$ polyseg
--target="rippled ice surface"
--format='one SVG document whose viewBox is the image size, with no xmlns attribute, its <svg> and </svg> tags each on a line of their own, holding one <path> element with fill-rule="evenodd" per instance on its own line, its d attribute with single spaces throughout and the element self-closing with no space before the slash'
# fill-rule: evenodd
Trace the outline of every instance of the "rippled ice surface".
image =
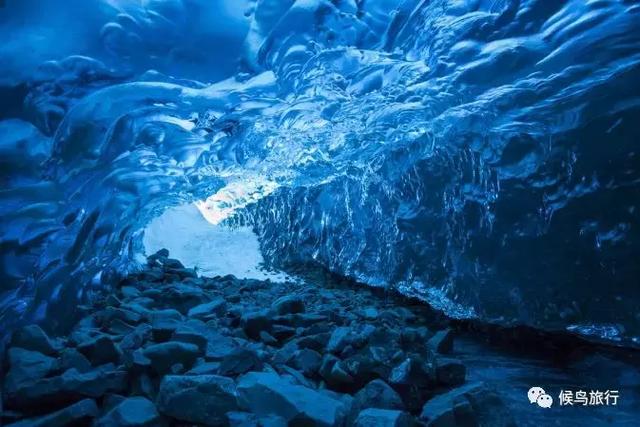
<svg viewBox="0 0 640 427">
<path fill-rule="evenodd" d="M 446 0 L 308 0 L 210 1 L 198 0 L 10 1 L 0 12 L 1 32 L 11 41 L 0 47 L 1 276 L 0 317 L 5 331 L 17 322 L 48 317 L 50 326 L 64 327 L 64 312 L 124 271 L 136 268 L 146 226 L 169 208 L 194 202 L 210 223 L 251 229 L 257 234 L 263 259 L 270 269 L 311 262 L 373 286 L 389 286 L 419 297 L 455 317 L 475 317 L 504 324 L 523 323 L 547 329 L 565 329 L 603 339 L 631 342 L 639 335 L 640 221 L 640 172 L 637 145 L 640 140 L 640 5 L 638 1 Z"/>
</svg>

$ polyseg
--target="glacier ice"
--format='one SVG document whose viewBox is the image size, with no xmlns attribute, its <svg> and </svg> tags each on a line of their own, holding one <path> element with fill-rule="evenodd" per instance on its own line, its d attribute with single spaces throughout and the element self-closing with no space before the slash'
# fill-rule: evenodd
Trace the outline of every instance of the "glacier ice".
<svg viewBox="0 0 640 427">
<path fill-rule="evenodd" d="M 296 263 L 313 263 L 373 286 L 389 286 L 423 299 L 452 316 L 553 329 L 609 331 L 600 338 L 632 340 L 640 334 L 638 277 L 640 169 L 638 154 L 640 98 L 640 5 L 638 1 L 374 0 L 262 0 L 245 2 L 186 0 L 108 0 L 74 9 L 70 3 L 47 18 L 44 12 L 58 3 L 48 0 L 40 10 L 30 2 L 0 10 L 1 32 L 7 35 L 26 21 L 13 41 L 0 48 L 2 106 L 0 132 L 3 161 L 0 224 L 0 318 L 6 331 L 18 322 L 48 316 L 53 327 L 64 327 L 64 311 L 118 274 L 136 267 L 146 225 L 172 207 L 196 202 L 213 210 L 209 218 L 226 226 L 249 227 L 258 235 L 265 263 L 277 269 Z"/>
</svg>

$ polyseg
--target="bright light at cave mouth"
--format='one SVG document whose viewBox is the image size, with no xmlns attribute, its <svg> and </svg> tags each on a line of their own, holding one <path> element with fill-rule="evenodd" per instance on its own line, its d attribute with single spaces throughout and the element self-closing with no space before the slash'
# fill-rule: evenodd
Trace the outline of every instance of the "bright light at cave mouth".
<svg viewBox="0 0 640 427">
<path fill-rule="evenodd" d="M 201 207 L 196 208 L 195 204 L 186 204 L 168 209 L 161 215 L 152 220 L 144 231 L 143 242 L 146 255 L 152 254 L 163 248 L 169 249 L 172 258 L 178 259 L 187 267 L 197 269 L 199 275 L 210 277 L 231 274 L 239 278 L 247 278 L 263 280 L 268 279 L 282 281 L 290 278 L 282 272 L 266 270 L 263 266 L 264 260 L 260 251 L 258 237 L 249 227 L 231 228 L 215 223 L 213 218 L 221 220 L 225 214 L 219 211 L 205 209 L 209 216 L 205 215 Z"/>
</svg>

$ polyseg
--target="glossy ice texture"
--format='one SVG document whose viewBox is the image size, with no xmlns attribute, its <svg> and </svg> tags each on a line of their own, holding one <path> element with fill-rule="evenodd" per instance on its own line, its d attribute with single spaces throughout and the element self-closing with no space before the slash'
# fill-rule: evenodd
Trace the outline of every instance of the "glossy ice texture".
<svg viewBox="0 0 640 427">
<path fill-rule="evenodd" d="M 372 286 L 390 286 L 420 297 L 454 317 L 476 317 L 505 324 L 522 323 L 547 329 L 566 329 L 600 338 L 632 342 L 640 333 L 640 209 L 640 3 L 635 0 L 429 0 L 257 0 L 194 0 L 8 1 L 0 13 L 0 29 L 7 42 L 0 45 L 0 152 L 2 191 L 0 195 L 0 315 L 3 331 L 20 321 L 47 318 L 50 325 L 64 326 L 65 315 L 95 287 L 107 285 L 114 272 L 135 268 L 145 226 L 169 207 L 194 202 L 209 222 L 252 227 L 258 234 L 264 260 L 275 267 L 312 262 Z"/>
</svg>

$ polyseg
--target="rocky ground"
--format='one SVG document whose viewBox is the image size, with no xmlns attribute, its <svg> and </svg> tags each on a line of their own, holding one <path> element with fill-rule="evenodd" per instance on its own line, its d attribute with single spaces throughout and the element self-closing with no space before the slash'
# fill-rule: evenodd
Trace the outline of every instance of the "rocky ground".
<svg viewBox="0 0 640 427">
<path fill-rule="evenodd" d="M 506 426 L 515 424 L 507 408 L 491 388 L 480 382 L 467 382 L 465 365 L 449 355 L 455 343 L 452 331 L 431 316 L 423 305 L 403 305 L 372 290 L 347 286 L 319 287 L 304 281 L 278 283 L 254 280 L 240 280 L 232 276 L 203 278 L 170 257 L 167 251 L 160 251 L 148 259 L 148 268 L 121 281 L 117 289 L 94 303 L 66 337 L 50 337 L 37 325 L 26 326 L 13 334 L 4 357 L 2 399 L 2 424 L 14 426 L 65 426 L 69 425 L 118 426 L 398 426 Z"/>
</svg>

